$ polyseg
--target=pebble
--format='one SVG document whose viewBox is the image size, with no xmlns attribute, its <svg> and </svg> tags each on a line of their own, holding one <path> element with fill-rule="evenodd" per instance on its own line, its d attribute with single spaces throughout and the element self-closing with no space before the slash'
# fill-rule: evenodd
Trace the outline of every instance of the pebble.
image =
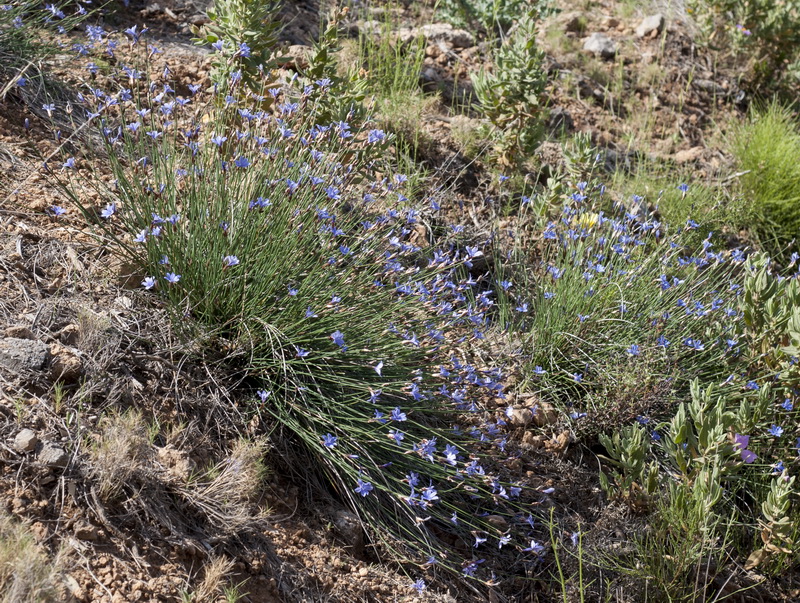
<svg viewBox="0 0 800 603">
<path fill-rule="evenodd" d="M 29 452 L 34 450 L 39 441 L 34 431 L 27 429 L 23 429 L 16 435 L 14 442 L 14 448 L 21 452 Z"/>
<path fill-rule="evenodd" d="M 605 34 L 597 32 L 590 35 L 584 42 L 583 48 L 584 50 L 602 58 L 607 59 L 613 58 L 616 54 L 618 49 L 615 42 Z"/>
</svg>

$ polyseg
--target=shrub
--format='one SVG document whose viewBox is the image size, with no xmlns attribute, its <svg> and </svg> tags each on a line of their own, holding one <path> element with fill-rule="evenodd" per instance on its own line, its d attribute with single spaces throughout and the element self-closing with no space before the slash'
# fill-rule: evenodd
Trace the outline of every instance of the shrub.
<svg viewBox="0 0 800 603">
<path fill-rule="evenodd" d="M 786 253 L 788 244 L 800 234 L 800 131 L 789 110 L 776 103 L 772 103 L 760 111 L 754 111 L 748 121 L 735 130 L 732 141 L 732 149 L 740 170 L 744 172 L 740 179 L 745 196 L 753 206 L 756 214 L 755 233 L 766 250 L 777 257 Z"/>
<path fill-rule="evenodd" d="M 501 35 L 508 31 L 518 18 L 531 10 L 531 2 L 523 0 L 444 0 L 438 5 L 443 17 L 455 26 L 473 28 L 477 26 L 491 34 Z M 542 12 L 547 10 L 549 2 L 537 0 L 534 7 L 537 11 Z"/>
<path fill-rule="evenodd" d="M 543 66 L 544 54 L 537 46 L 535 40 L 536 12 L 529 12 L 520 21 L 514 31 L 496 53 L 492 72 L 483 69 L 472 76 L 475 93 L 481 111 L 490 121 L 494 129 L 493 135 L 496 142 L 495 154 L 502 166 L 513 166 L 523 157 L 533 151 L 542 136 L 542 118 L 544 110 L 544 100 L 543 95 L 547 81 L 547 74 Z"/>
<path fill-rule="evenodd" d="M 798 58 L 797 49 L 800 42 L 800 4 L 795 0 L 776 1 L 770 0 L 690 0 L 687 4 L 687 9 L 694 18 L 709 41 L 720 47 L 729 45 L 740 54 L 746 51 L 752 53 L 751 63 L 757 82 L 776 82 L 786 71 L 790 61 Z"/>
<path fill-rule="evenodd" d="M 225 82 L 226 100 L 178 97 L 164 74 L 152 82 L 136 81 L 128 71 L 123 80 L 134 86 L 88 106 L 107 146 L 113 183 L 73 156 L 50 168 L 64 183 L 64 191 L 89 220 L 99 222 L 110 249 L 142 267 L 143 285 L 173 310 L 175 322 L 225 357 L 254 384 L 249 412 L 268 415 L 281 427 L 283 448 L 307 480 L 313 467 L 398 556 L 473 576 L 484 571 L 469 545 L 452 550 L 455 537 L 465 543 L 479 537 L 510 545 L 500 553 L 516 559 L 510 546 L 529 533 L 529 524 L 516 502 L 523 494 L 522 485 L 505 478 L 506 436 L 498 422 L 481 417 L 479 399 L 502 395 L 501 370 L 476 367 L 455 352 L 465 338 L 481 338 L 489 300 L 470 302 L 467 295 L 474 282 L 462 280 L 459 270 L 481 254 L 478 248 L 430 250 L 426 253 L 410 241 L 420 214 L 405 195 L 406 175 L 375 174 L 375 162 L 390 139 L 378 129 L 358 130 L 346 121 L 317 125 L 311 94 L 303 94 L 295 103 L 273 88 L 276 116 L 245 102 L 240 81 Z M 508 528 L 501 530 L 486 519 L 487 514 L 506 516 Z M 100 207 L 86 201 L 100 198 Z"/>
<path fill-rule="evenodd" d="M 650 217 L 637 196 L 627 203 L 612 204 L 604 198 L 603 188 L 583 182 L 567 187 L 563 204 L 550 219 L 545 198 L 523 199 L 522 213 L 543 212 L 546 224 L 538 237 L 540 241 L 535 253 L 519 247 L 512 256 L 511 278 L 497 284 L 510 326 L 521 336 L 530 387 L 545 397 L 572 405 L 574 413 L 605 411 L 610 399 L 618 403 L 629 397 L 642 407 L 661 399 L 667 392 L 688 391 L 688 380 L 697 376 L 710 381 L 725 379 L 741 344 L 732 339 L 733 328 L 740 315 L 737 299 L 742 290 L 740 265 L 746 257 L 738 252 L 731 256 L 719 249 L 709 235 L 695 250 L 686 247 L 698 225 L 690 220 L 677 229 Z"/>
<path fill-rule="evenodd" d="M 211 22 L 202 28 L 194 27 L 195 39 L 196 44 L 210 44 L 214 49 L 212 80 L 218 86 L 230 82 L 230 74 L 238 72 L 251 92 L 261 92 L 275 82 L 271 70 L 277 65 L 273 55 L 280 26 L 277 14 L 280 6 L 279 2 L 266 2 L 262 0 L 215 0 L 213 8 L 208 9 L 207 14 Z"/>
</svg>

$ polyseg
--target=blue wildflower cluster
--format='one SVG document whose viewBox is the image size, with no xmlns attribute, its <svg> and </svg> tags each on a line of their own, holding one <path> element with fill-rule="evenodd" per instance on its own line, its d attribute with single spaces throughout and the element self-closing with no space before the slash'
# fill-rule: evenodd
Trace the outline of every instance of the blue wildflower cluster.
<svg viewBox="0 0 800 603">
<path fill-rule="evenodd" d="M 391 137 L 372 125 L 360 129 L 346 120 L 318 125 L 310 90 L 293 97 L 289 90 L 269 88 L 273 110 L 264 110 L 259 94 L 246 92 L 236 77 L 206 94 L 195 86 L 179 89 L 166 65 L 152 77 L 122 62 L 107 91 L 93 87 L 83 94 L 85 116 L 97 126 L 108 149 L 114 179 L 109 187 L 99 175 L 90 182 L 103 200 L 99 208 L 89 207 L 83 195 L 85 179 L 69 156 L 49 170 L 67 182 L 65 191 L 88 216 L 95 215 L 118 251 L 140 265 L 146 275 L 140 286 L 169 302 L 178 325 L 203 324 L 233 352 L 248 354 L 247 373 L 260 384 L 251 409 L 282 424 L 353 508 L 393 548 L 426 567 L 439 566 L 477 578 L 492 571 L 484 562 L 490 553 L 535 564 L 542 550 L 528 546 L 534 536 L 533 519 L 524 506 L 535 495 L 505 467 L 519 454 L 509 447 L 506 419 L 483 411 L 505 397 L 502 369 L 476 365 L 467 358 L 466 343 L 483 340 L 496 301 L 468 271 L 484 251 L 457 241 L 458 227 L 435 248 L 423 250 L 416 239 L 423 209 L 435 205 L 429 198 L 416 205 L 406 195 L 407 176 L 385 172 L 379 159 Z M 140 31 L 127 31 L 132 45 L 140 44 Z M 475 547 L 453 548 L 453 539 L 475 543 Z"/>
</svg>

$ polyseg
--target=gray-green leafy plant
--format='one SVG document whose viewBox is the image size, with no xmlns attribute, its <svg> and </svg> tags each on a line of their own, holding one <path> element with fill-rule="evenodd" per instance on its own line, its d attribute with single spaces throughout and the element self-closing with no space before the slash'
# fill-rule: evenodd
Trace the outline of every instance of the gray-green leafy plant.
<svg viewBox="0 0 800 603">
<path fill-rule="evenodd" d="M 278 64 L 274 55 L 281 25 L 276 16 L 281 3 L 275 1 L 253 0 L 215 0 L 213 7 L 208 9 L 207 14 L 211 22 L 205 26 L 193 28 L 195 43 L 203 45 L 211 44 L 214 49 L 212 80 L 218 86 L 230 82 L 230 74 L 238 72 L 251 92 L 260 93 L 274 84 L 276 78 L 271 75 L 271 70 Z"/>
<path fill-rule="evenodd" d="M 492 70 L 482 69 L 472 76 L 475 95 L 481 111 L 493 126 L 492 136 L 495 142 L 494 154 L 503 166 L 513 166 L 533 151 L 541 139 L 544 110 L 544 93 L 547 82 L 547 73 L 543 65 L 545 54 L 536 46 L 535 35 L 537 12 L 531 11 L 522 16 L 514 30 L 494 54 Z"/>
</svg>

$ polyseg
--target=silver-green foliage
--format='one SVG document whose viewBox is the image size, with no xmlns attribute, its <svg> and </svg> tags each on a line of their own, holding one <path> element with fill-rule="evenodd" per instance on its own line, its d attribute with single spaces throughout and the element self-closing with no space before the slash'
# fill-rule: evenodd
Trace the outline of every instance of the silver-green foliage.
<svg viewBox="0 0 800 603">
<path fill-rule="evenodd" d="M 264 74 L 268 74 L 276 64 L 273 53 L 277 45 L 280 22 L 276 19 L 280 3 L 261 0 L 215 0 L 214 6 L 206 11 L 211 23 L 202 28 L 194 28 L 195 42 L 199 44 L 216 44 L 213 65 L 212 80 L 218 85 L 227 81 L 230 74 L 240 70 L 243 80 L 252 92 L 259 92 L 265 87 Z M 273 81 L 267 81 L 266 86 L 270 85 Z"/>
<path fill-rule="evenodd" d="M 536 44 L 535 35 L 537 12 L 531 11 L 521 18 L 516 28 L 495 52 L 493 70 L 482 69 L 472 76 L 475 95 L 481 110 L 491 123 L 494 129 L 493 135 L 496 143 L 496 153 L 503 164 L 512 165 L 522 156 L 531 152 L 540 140 L 542 132 L 542 119 L 544 112 L 544 101 L 543 96 L 547 82 L 547 73 L 543 65 L 545 54 Z"/>
</svg>

